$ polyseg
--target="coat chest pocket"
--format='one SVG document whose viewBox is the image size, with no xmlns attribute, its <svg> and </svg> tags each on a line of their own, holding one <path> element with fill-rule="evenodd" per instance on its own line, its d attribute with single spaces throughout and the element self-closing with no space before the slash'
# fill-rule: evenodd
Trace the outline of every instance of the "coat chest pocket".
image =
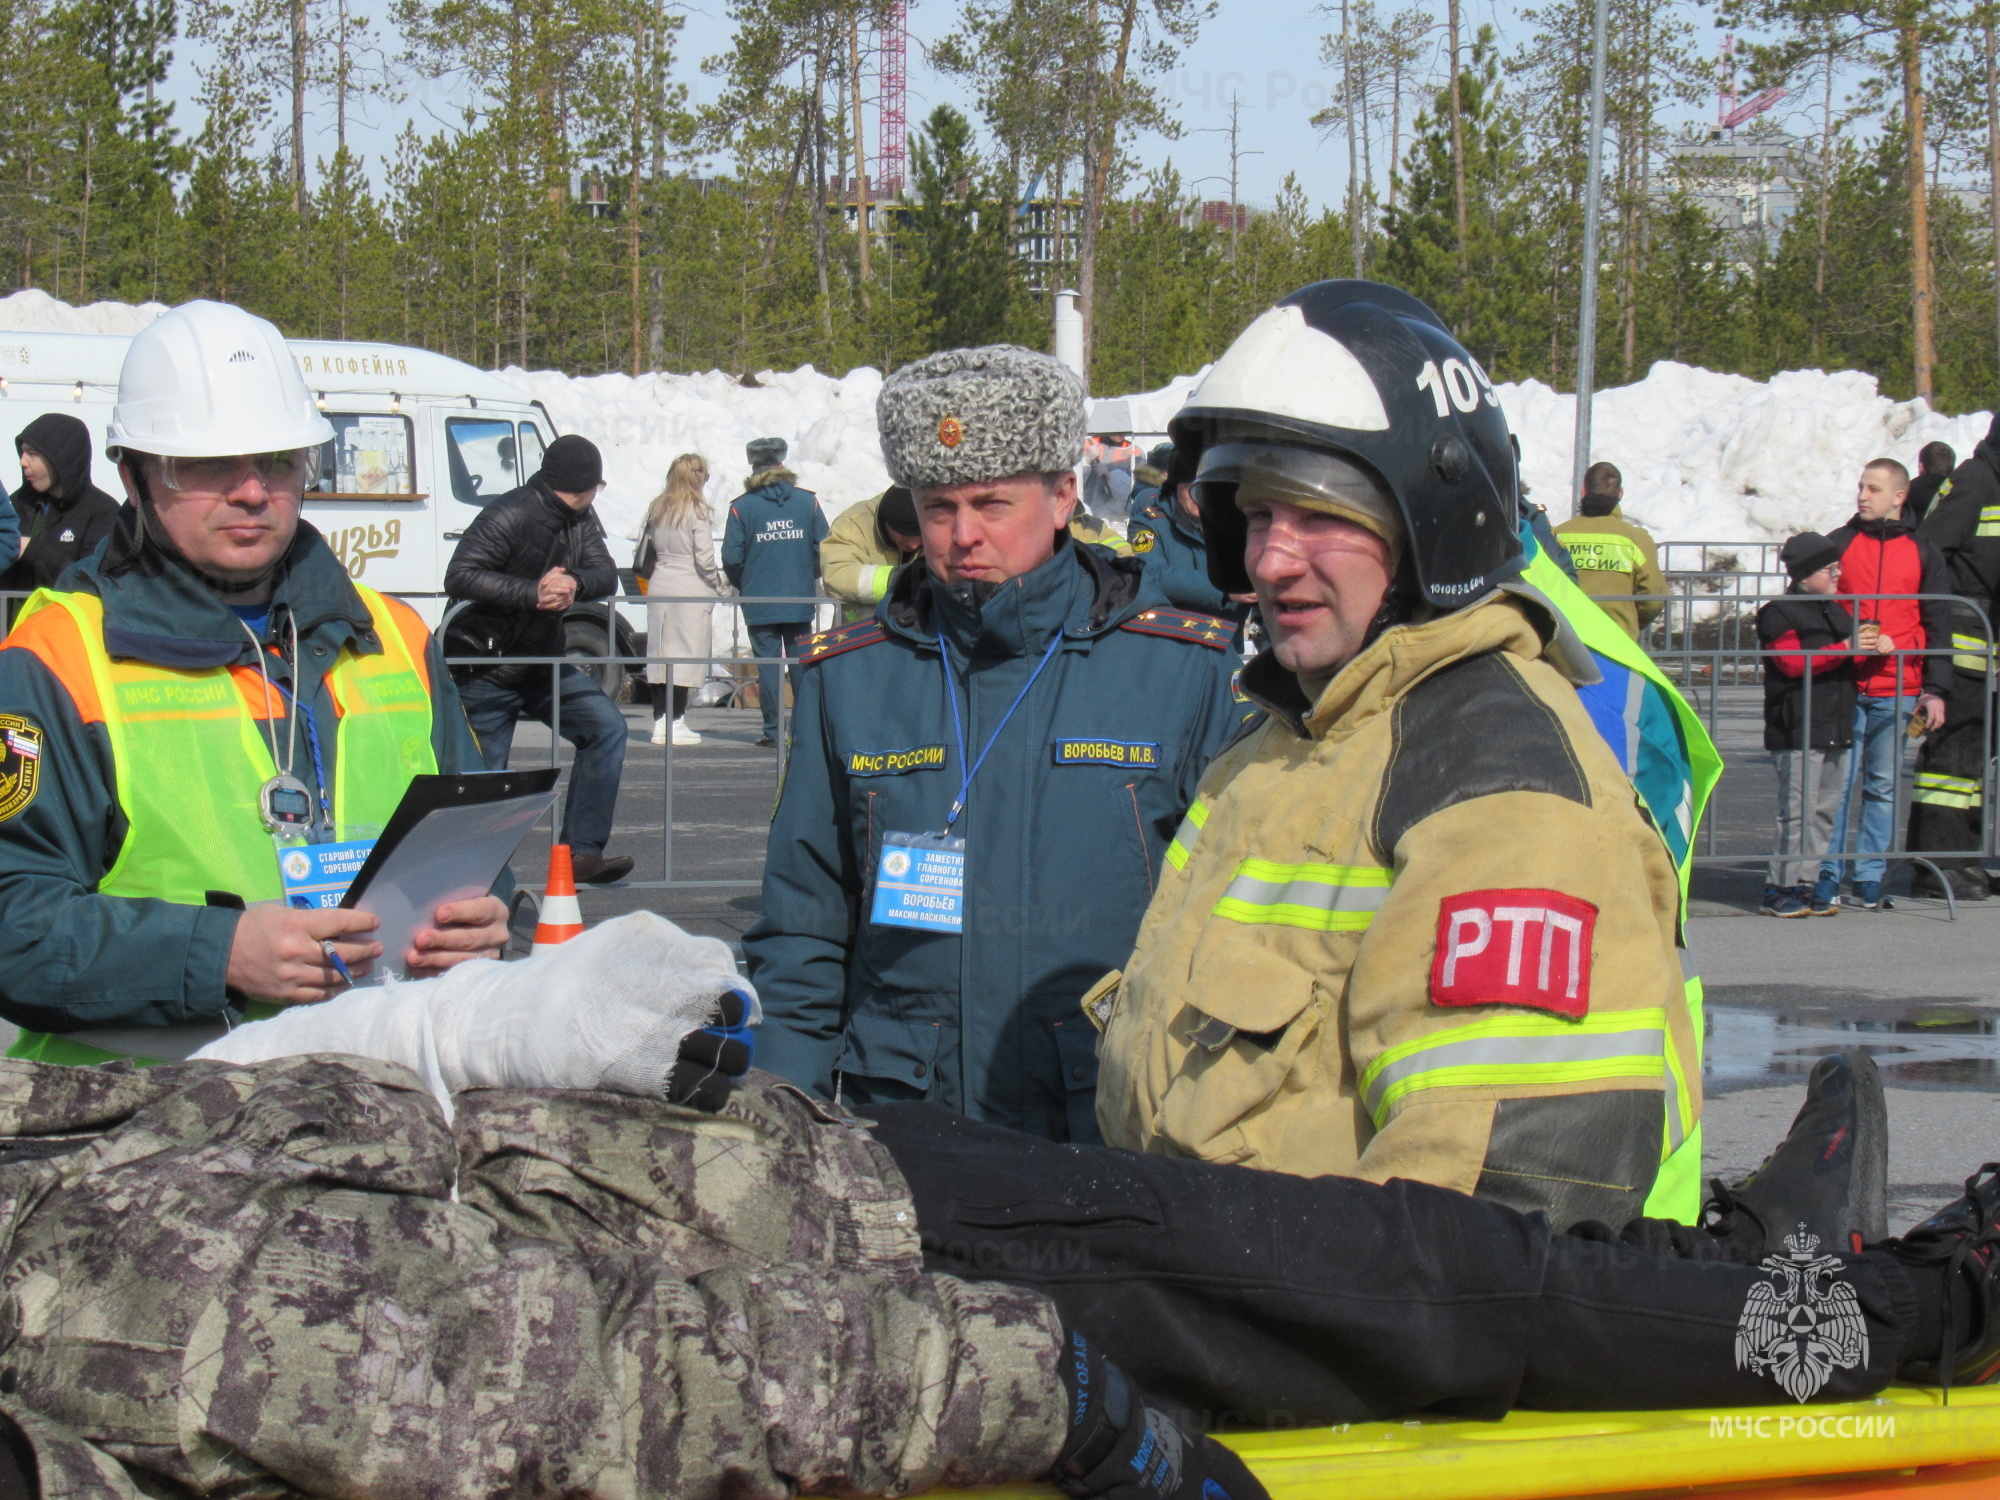
<svg viewBox="0 0 2000 1500">
<path fill-rule="evenodd" d="M 1312 1083 L 1304 1068 L 1338 998 L 1314 973 L 1269 950 L 1247 942 L 1225 942 L 1206 953 L 1187 987 L 1188 1002 L 1169 1023 L 1170 1049 L 1179 1062 L 1160 1102 L 1158 1129 L 1179 1148 L 1207 1160 L 1232 1161 L 1250 1154 L 1241 1137 L 1242 1125 L 1287 1092 Z"/>
</svg>

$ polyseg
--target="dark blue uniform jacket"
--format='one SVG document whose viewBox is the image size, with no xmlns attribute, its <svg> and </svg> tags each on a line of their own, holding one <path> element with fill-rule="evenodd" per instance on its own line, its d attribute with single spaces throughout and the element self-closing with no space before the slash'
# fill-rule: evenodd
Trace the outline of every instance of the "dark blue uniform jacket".
<svg viewBox="0 0 2000 1500">
<path fill-rule="evenodd" d="M 1202 533 L 1165 494 L 1157 491 L 1141 504 L 1136 494 L 1127 535 L 1135 554 L 1142 559 L 1147 574 L 1171 604 L 1187 609 L 1219 615 L 1238 625 L 1248 618 L 1252 605 L 1230 599 L 1210 581 L 1206 567 L 1206 546 Z"/>
<path fill-rule="evenodd" d="M 920 564 L 901 570 L 875 617 L 816 637 L 803 660 L 789 765 L 770 837 L 761 917 L 744 938 L 750 973 L 765 1006 L 758 1062 L 808 1089 L 856 1103 L 927 1098 L 985 1120 L 1060 1140 L 1096 1141 L 1094 1032 L 1078 1009 L 1082 992 L 1128 958 L 1167 846 L 1195 794 L 1201 771 L 1242 721 L 1228 624 L 1167 607 L 1135 561 L 1064 542 L 1047 565 L 997 587 L 937 584 Z M 963 778 L 936 640 L 940 625 L 949 646 L 968 751 L 975 760 L 1060 627 L 1064 640 L 986 759 L 953 832 L 967 839 L 964 934 L 928 933 L 868 921 L 884 832 L 940 832 Z"/>
<path fill-rule="evenodd" d="M 813 492 L 796 487 L 788 470 L 770 470 L 752 476 L 750 489 L 731 503 L 720 557 L 726 577 L 745 597 L 802 597 L 815 595 L 819 571 L 819 545 L 831 530 Z M 746 625 L 804 624 L 812 619 L 813 605 L 742 605 Z"/>
</svg>

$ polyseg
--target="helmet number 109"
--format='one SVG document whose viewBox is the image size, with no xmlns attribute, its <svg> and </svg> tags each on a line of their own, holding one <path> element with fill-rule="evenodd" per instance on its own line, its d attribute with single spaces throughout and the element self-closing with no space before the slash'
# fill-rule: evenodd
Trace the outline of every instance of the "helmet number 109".
<svg viewBox="0 0 2000 1500">
<path fill-rule="evenodd" d="M 1471 369 L 1461 360 L 1454 358 L 1446 361 L 1441 374 L 1436 361 L 1426 361 L 1415 383 L 1419 389 L 1428 391 L 1433 399 L 1437 416 L 1441 418 L 1449 415 L 1453 407 L 1465 414 L 1476 410 L 1480 401 L 1480 385 Z"/>
</svg>

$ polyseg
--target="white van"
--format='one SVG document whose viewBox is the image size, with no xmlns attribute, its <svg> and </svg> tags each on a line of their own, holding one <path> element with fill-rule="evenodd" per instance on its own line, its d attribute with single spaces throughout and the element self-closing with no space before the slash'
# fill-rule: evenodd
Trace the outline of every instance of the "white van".
<svg viewBox="0 0 2000 1500">
<path fill-rule="evenodd" d="M 321 482 L 304 509 L 354 579 L 406 599 L 434 626 L 444 609 L 443 581 L 455 544 L 481 506 L 515 488 L 536 471 L 555 430 L 546 408 L 497 376 L 425 350 L 376 343 L 290 340 L 287 345 L 336 433 L 323 455 Z M 92 431 L 94 481 L 114 498 L 124 493 L 115 468 L 102 451 L 128 338 L 123 336 L 0 332 L 0 478 L 10 492 L 20 484 L 18 458 L 9 437 L 45 411 L 62 411 L 82 419 Z M 607 609 L 582 606 L 566 622 L 566 652 L 577 657 L 606 655 Z M 620 655 L 643 654 L 644 616 L 619 616 L 615 644 Z"/>
</svg>

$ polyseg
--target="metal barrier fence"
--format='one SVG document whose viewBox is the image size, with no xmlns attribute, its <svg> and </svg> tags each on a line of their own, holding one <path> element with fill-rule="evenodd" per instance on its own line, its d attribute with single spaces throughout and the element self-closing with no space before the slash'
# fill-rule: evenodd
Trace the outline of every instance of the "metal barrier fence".
<svg viewBox="0 0 2000 1500">
<path fill-rule="evenodd" d="M 1773 838 L 1754 847 L 1728 847 L 1715 809 L 1732 780 L 1741 780 L 1762 746 L 1727 745 L 1723 719 L 1733 710 L 1746 711 L 1761 724 L 1761 684 L 1768 660 L 1782 654 L 1759 645 L 1754 624 L 1758 607 L 1784 596 L 1784 575 L 1733 566 L 1671 573 L 1668 596 L 1605 596 L 1605 602 L 1659 603 L 1662 611 L 1642 633 L 1642 645 L 1693 706 L 1733 767 L 1719 783 L 1698 840 L 1695 864 L 1707 866 L 1739 866 L 1782 858 L 1789 863 L 1885 858 L 1891 864 L 2000 857 L 1996 836 L 1996 667 L 1993 624 L 1975 601 L 1944 595 L 1825 595 L 1858 613 L 1870 603 L 1946 601 L 1978 618 L 1987 712 L 1981 720 L 1980 835 L 1977 847 L 1913 852 L 1904 847 L 1909 813 L 1908 738 L 1898 734 L 1891 836 L 1886 850 L 1839 849 L 1815 855 L 1780 854 Z M 602 655 L 448 657 L 447 666 L 541 666 L 550 672 L 549 765 L 562 764 L 560 668 L 575 666 L 624 671 L 656 666 L 701 665 L 713 678 L 765 666 L 780 667 L 774 784 L 782 784 L 789 713 L 784 690 L 795 658 L 748 656 L 733 640 L 729 652 L 695 656 L 661 656 L 608 650 Z M 633 889 L 684 889 L 752 886 L 756 879 L 675 879 L 674 871 L 674 801 L 676 750 L 670 735 L 663 747 L 661 843 L 662 879 L 628 881 Z M 809 605 L 819 617 L 843 603 L 823 596 L 716 597 L 633 595 L 608 598 L 606 642 L 615 642 L 618 605 L 675 604 L 729 607 L 739 623 L 741 605 Z M 1886 652 L 1899 665 L 1895 712 L 1899 722 L 1915 707 L 1915 698 L 1900 692 L 1905 660 L 1972 655 L 1976 644 L 1968 637 L 1950 645 Z M 1771 544 L 1668 543 L 1667 548 L 1701 549 L 1701 556 L 1716 564 L 1761 549 L 1776 552 Z M 1810 827 L 1814 789 L 1809 776 L 1799 778 L 1800 826 Z M 1816 675 L 1807 671 L 1802 681 L 1801 719 L 1809 726 Z M 553 836 L 560 841 L 563 804 L 557 800 Z M 8 618 L 21 594 L 0 594 Z M 1851 754 L 1849 779 L 1858 780 L 1859 746 Z M 448 608 L 438 624 L 439 635 L 460 607 Z M 411 603 L 439 595 L 405 594 Z M 1848 647 L 1860 655 L 1857 638 Z"/>
<path fill-rule="evenodd" d="M 776 703 L 777 719 L 775 785 L 782 786 L 789 745 L 786 692 L 798 659 L 737 654 L 734 645 L 729 655 L 671 656 L 620 653 L 613 649 L 600 656 L 510 656 L 446 657 L 447 667 L 515 665 L 546 666 L 550 672 L 549 765 L 559 766 L 562 745 L 559 679 L 563 666 L 581 667 L 588 661 L 629 673 L 631 669 L 660 665 L 670 673 L 675 665 L 725 666 L 729 668 L 774 666 L 780 669 Z M 618 605 L 698 605 L 731 607 L 736 623 L 742 620 L 738 605 L 811 605 L 815 611 L 812 626 L 829 606 L 837 613 L 843 601 L 823 596 L 670 596 L 643 594 L 618 594 L 601 601 L 607 616 L 606 642 L 616 642 Z M 691 889 L 752 886 L 761 883 L 756 879 L 679 880 L 674 877 L 674 779 L 676 748 L 670 735 L 663 744 L 661 880 L 625 880 L 627 889 Z M 565 801 L 559 797 L 553 809 L 552 842 L 561 842 Z M 436 631 L 441 638 L 452 617 L 470 605 L 459 600 L 443 613 Z"/>
<path fill-rule="evenodd" d="M 1847 648 L 1858 656 L 1896 662 L 1893 718 L 1897 724 L 1890 839 L 1885 849 L 1842 848 L 1809 856 L 1777 850 L 1774 830 L 1770 846 L 1726 849 L 1717 805 L 1731 779 L 1729 769 L 1717 787 L 1697 843 L 1696 865 L 1724 866 L 1781 860 L 1787 864 L 1882 858 L 1892 867 L 1909 861 L 1938 870 L 1933 861 L 1996 857 L 1995 655 L 1993 624 L 1977 602 L 1958 596 L 1930 594 L 1836 594 L 1822 597 L 1844 606 L 1859 623 L 1884 602 L 1946 602 L 1955 615 L 1951 642 L 1918 649 L 1899 647 L 1885 654 L 1861 651 L 1858 623 Z M 1797 660 L 1801 652 L 1768 650 L 1759 643 L 1756 626 L 1757 609 L 1777 599 L 1807 597 L 1785 592 L 1783 585 L 1755 588 L 1760 574 L 1730 572 L 1728 591 L 1708 592 L 1700 586 L 1711 574 L 1679 575 L 1683 586 L 1664 596 L 1601 596 L 1605 602 L 1659 603 L 1662 613 L 1642 631 L 1641 644 L 1697 712 L 1740 779 L 1745 746 L 1726 746 L 1722 720 L 1731 707 L 1749 711 L 1761 729 L 1762 685 L 1768 661 L 1781 656 Z M 1978 659 L 1987 710 L 1981 717 L 1980 835 L 1976 847 L 1914 851 L 1906 849 L 1911 787 L 1908 763 L 1912 737 L 1902 731 L 1918 697 L 1904 692 L 1905 663 L 1940 658 Z M 1802 675 L 1800 716 L 1808 746 L 1817 673 Z M 1809 830 L 1816 786 L 1809 774 L 1798 785 L 1800 828 Z M 1851 748 L 1847 774 L 1850 800 L 1861 777 L 1862 745 Z M 1940 879 L 1951 916 L 1957 914 L 1949 883 Z M 1859 827 L 1859 805 L 1850 811 L 1849 830 Z M 1976 638 L 1963 628 L 1974 618 L 1979 622 Z M 1759 734 L 1749 765 L 1763 745 Z"/>
</svg>

